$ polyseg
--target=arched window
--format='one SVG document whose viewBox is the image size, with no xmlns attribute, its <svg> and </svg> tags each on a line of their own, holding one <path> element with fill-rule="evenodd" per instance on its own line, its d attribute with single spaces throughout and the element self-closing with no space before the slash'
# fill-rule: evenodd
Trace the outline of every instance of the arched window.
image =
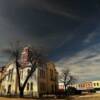
<svg viewBox="0 0 100 100">
<path fill-rule="evenodd" d="M 8 85 L 8 94 L 11 93 L 11 85 Z"/>
</svg>

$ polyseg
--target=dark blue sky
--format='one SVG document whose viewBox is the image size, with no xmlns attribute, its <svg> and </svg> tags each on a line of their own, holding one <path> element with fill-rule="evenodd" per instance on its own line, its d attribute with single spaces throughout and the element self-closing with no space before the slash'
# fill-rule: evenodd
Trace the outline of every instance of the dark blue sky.
<svg viewBox="0 0 100 100">
<path fill-rule="evenodd" d="M 89 64 L 91 66 L 95 63 L 95 70 L 98 69 L 97 62 L 100 59 L 94 59 L 92 62 L 95 61 L 92 65 L 91 61 L 91 60 L 99 55 L 99 51 L 100 35 L 100 1 L 98 0 L 0 0 L 0 46 L 1 50 L 8 47 L 9 43 L 9 42 L 19 40 L 23 42 L 23 43 L 32 44 L 34 47 L 39 48 L 44 48 L 42 49 L 48 51 L 49 58 L 53 60 L 59 67 L 63 66 L 67 66 L 71 68 L 75 65 L 77 70 L 76 73 L 81 72 L 83 67 L 81 66 L 85 66 L 87 70 L 89 67 L 88 68 Z M 1 65 L 5 64 L 6 58 L 2 56 L 2 53 L 0 59 Z M 90 79 L 98 79 L 98 76 L 91 78 L 91 74 L 90 74 L 87 80 Z M 83 79 L 85 77 L 84 73 L 83 75 Z M 83 70 L 85 74 L 86 74 L 84 70 Z M 82 59 L 81 61 L 79 60 Z"/>
</svg>

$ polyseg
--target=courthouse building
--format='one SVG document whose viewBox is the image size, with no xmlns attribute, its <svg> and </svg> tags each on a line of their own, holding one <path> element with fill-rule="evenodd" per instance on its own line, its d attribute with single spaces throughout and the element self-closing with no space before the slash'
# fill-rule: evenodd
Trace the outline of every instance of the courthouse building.
<svg viewBox="0 0 100 100">
<path fill-rule="evenodd" d="M 41 66 L 38 66 L 33 74 L 29 79 L 25 87 L 24 91 L 24 95 L 29 96 L 34 96 L 39 97 L 39 95 L 46 94 L 55 94 L 58 88 L 58 74 L 55 67 L 54 63 L 50 61 L 47 62 Z M 0 68 L 0 94 L 3 95 L 17 95 L 19 94 L 18 83 L 16 70 L 16 66 L 14 62 L 13 61 L 3 67 Z M 20 70 L 20 75 L 21 83 L 22 85 L 26 78 L 26 77 L 28 74 L 31 68 L 31 66 L 32 65 L 28 64 L 28 52 L 27 52 L 29 48 L 27 47 L 26 46 L 23 50 L 22 54 L 21 55 L 21 59 L 23 63 L 27 65 L 28 66 L 21 67 Z"/>
</svg>

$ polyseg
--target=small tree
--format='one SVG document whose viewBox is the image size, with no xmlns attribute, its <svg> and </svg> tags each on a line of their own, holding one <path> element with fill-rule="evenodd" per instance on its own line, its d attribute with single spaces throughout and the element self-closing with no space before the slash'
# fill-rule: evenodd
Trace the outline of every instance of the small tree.
<svg viewBox="0 0 100 100">
<path fill-rule="evenodd" d="M 61 72 L 60 79 L 60 83 L 61 81 L 64 85 L 64 89 L 66 94 L 66 92 L 67 86 L 72 84 L 75 83 L 76 79 L 73 75 L 71 75 L 70 71 L 67 67 L 67 69 L 63 69 Z"/>
<path fill-rule="evenodd" d="M 29 57 L 28 55 L 28 60 L 31 66 L 31 67 L 30 71 L 26 77 L 25 82 L 24 80 L 23 84 L 21 84 L 20 73 L 20 69 L 22 66 L 20 59 L 21 57 L 21 51 L 22 47 L 20 46 L 19 42 L 16 42 L 14 45 L 12 42 L 11 47 L 11 49 L 8 49 L 3 52 L 11 54 L 11 56 L 13 59 L 16 66 L 16 71 L 18 83 L 19 91 L 20 92 L 19 95 L 21 97 L 25 96 L 24 95 L 24 90 L 27 83 L 29 79 L 35 71 L 38 66 L 40 66 L 45 63 L 44 57 L 42 55 L 39 51 L 34 49 L 30 46 L 28 51 Z"/>
</svg>

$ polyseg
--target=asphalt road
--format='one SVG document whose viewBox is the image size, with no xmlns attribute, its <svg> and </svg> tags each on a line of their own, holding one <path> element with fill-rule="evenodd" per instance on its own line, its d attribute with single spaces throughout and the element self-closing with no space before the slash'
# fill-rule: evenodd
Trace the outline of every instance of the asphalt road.
<svg viewBox="0 0 100 100">
<path fill-rule="evenodd" d="M 28 98 L 29 99 L 24 98 L 26 99 L 20 98 L 10 98 L 0 97 L 0 100 L 66 100 L 64 99 L 30 99 Z"/>
<path fill-rule="evenodd" d="M 0 97 L 0 100 L 100 100 L 100 94 L 92 94 L 88 95 L 84 95 L 74 96 L 68 99 L 48 99 L 50 98 L 46 99 L 48 98 L 44 99 L 31 99 L 27 98 L 29 99 L 25 98 L 24 99 L 22 98 L 12 98 Z"/>
</svg>

